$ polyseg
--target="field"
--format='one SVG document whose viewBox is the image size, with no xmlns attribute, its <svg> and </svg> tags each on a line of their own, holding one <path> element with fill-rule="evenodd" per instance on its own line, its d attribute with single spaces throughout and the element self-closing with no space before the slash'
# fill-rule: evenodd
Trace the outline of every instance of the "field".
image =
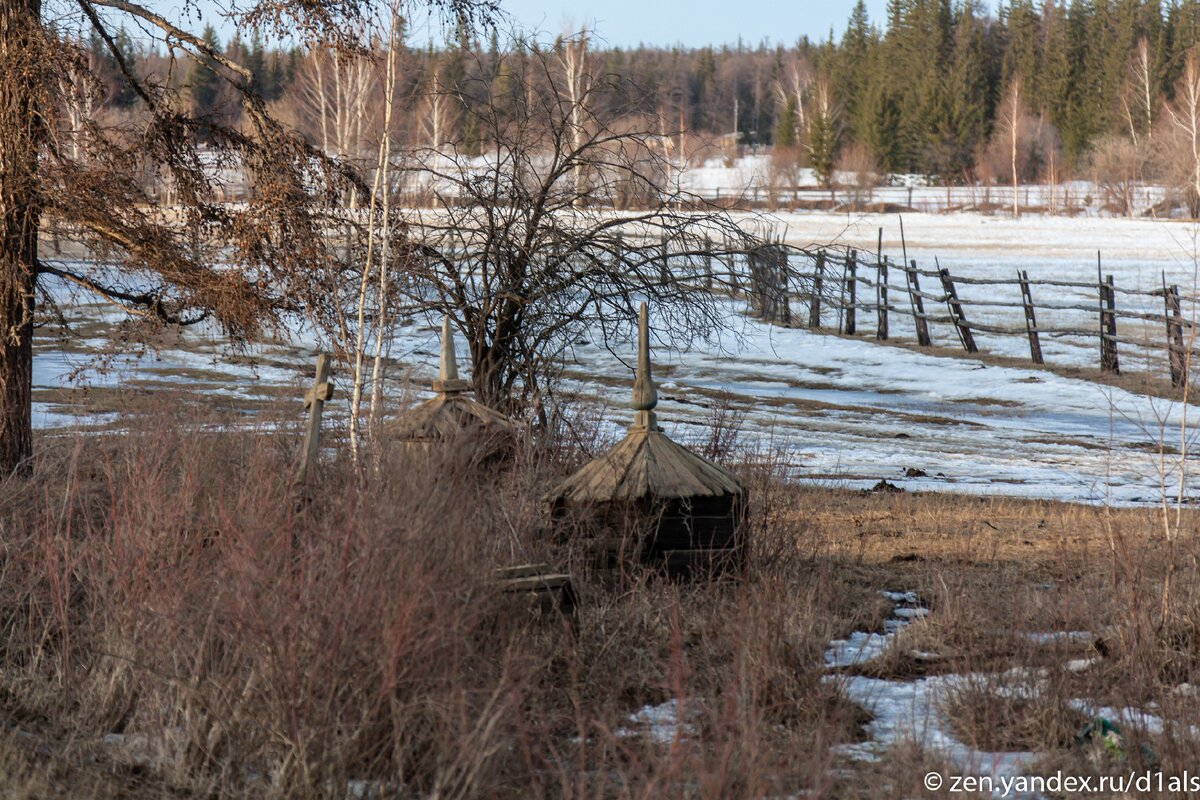
<svg viewBox="0 0 1200 800">
<path fill-rule="evenodd" d="M 1127 504 L 1153 504 L 1180 498 L 1180 464 L 1191 458 L 1193 431 L 1182 422 L 1197 411 L 1179 402 L 1180 394 L 1163 388 L 1163 350 L 1121 353 L 1129 375 L 1116 382 L 1099 376 L 1095 342 L 1045 339 L 1046 369 L 1030 366 L 1023 338 L 979 335 L 986 358 L 965 361 L 951 349 L 955 336 L 947 326 L 933 325 L 934 351 L 878 346 L 864 322 L 865 335 L 850 339 L 767 326 L 745 316 L 743 302 L 731 299 L 725 307 L 730 322 L 720 339 L 695 342 L 683 351 L 655 351 L 664 422 L 683 439 L 699 438 L 714 414 L 730 412 L 740 423 L 745 440 L 764 451 L 780 451 L 792 477 L 835 486 L 867 487 L 882 479 L 910 488 Z M 111 412 L 152 390 L 175 389 L 194 401 L 252 411 L 264 402 L 300 395 L 299 375 L 310 366 L 317 343 L 304 333 L 233 357 L 215 334 L 190 331 L 166 341 L 144 359 L 116 355 L 99 374 L 93 356 L 106 351 L 109 313 L 96 305 L 76 309 L 81 336 L 65 345 L 46 335 L 35 359 L 36 417 L 41 428 L 112 423 Z M 1010 278 L 1018 268 L 1060 280 L 1094 280 L 1096 249 L 1123 288 L 1155 288 L 1165 274 L 1187 294 L 1196 294 L 1195 225 L 1170 222 L 1030 217 L 1019 220 L 963 214 L 906 216 L 907 255 L 925 265 L 937 260 L 957 275 Z M 578 342 L 567 363 L 564 397 L 622 428 L 631 361 L 618 343 Z M 897 217 L 796 214 L 777 220 L 792 244 L 843 243 L 874 251 L 878 228 L 884 228 L 884 251 L 898 258 L 902 248 Z M 391 349 L 388 396 L 400 402 L 425 390 L 437 364 L 436 320 L 417 320 L 404 327 Z M 896 345 L 913 342 L 912 321 L 894 314 L 892 333 Z M 84 404 L 68 378 L 77 373 L 89 386 Z M 1086 312 L 1060 322 L 1094 328 Z M 1196 477 L 1184 471 L 1185 502 Z M 966 286 L 961 293 L 967 299 L 982 288 Z"/>
<path fill-rule="evenodd" d="M 1150 768 L 1180 775 L 1200 754 L 1196 630 L 1195 516 L 1187 511 L 1164 532 L 1161 512 L 1014 499 L 804 488 L 784 480 L 778 462 L 732 444 L 719 457 L 750 481 L 754 550 L 745 579 L 676 583 L 635 571 L 616 576 L 592 572 L 568 543 L 545 536 L 541 491 L 584 456 L 577 448 L 521 458 L 506 470 L 482 475 L 452 457 L 423 462 L 393 451 L 377 467 L 386 480 L 362 480 L 336 440 L 313 506 L 296 515 L 288 489 L 296 439 L 286 406 L 268 409 L 252 432 L 219 433 L 231 419 L 166 401 L 127 420 L 124 432 L 94 440 L 44 437 L 36 482 L 6 485 L 0 506 L 4 526 L 5 669 L 0 674 L 0 775 L 9 797 L 834 797 L 920 797 L 922 775 L 1109 775 Z M 576 620 L 536 619 L 487 581 L 492 567 L 542 559 L 574 573 L 583 603 Z"/>
<path fill-rule="evenodd" d="M 0 671 L 0 778 L 13 797 L 921 797 L 927 772 L 1012 780 L 1057 773 L 1094 777 L 1152 770 L 1180 776 L 1200 755 L 1197 535 L 1194 408 L 1183 391 L 1146 372 L 1102 376 L 1084 346 L 1049 347 L 1044 368 L 988 339 L 979 357 L 951 349 L 951 331 L 934 327 L 935 348 L 918 349 L 901 321 L 889 342 L 765 324 L 748 316 L 742 299 L 721 300 L 729 324 L 721 337 L 653 351 L 662 422 L 673 436 L 711 454 L 750 481 L 753 551 L 743 579 L 675 583 L 635 570 L 615 575 L 594 571 L 570 538 L 550 535 L 542 497 L 558 479 L 613 441 L 627 423 L 633 349 L 625 342 L 576 341 L 565 364 L 560 399 L 574 415 L 553 446 L 523 450 L 506 468 L 481 472 L 449 453 L 429 459 L 398 448 L 374 450 L 367 473 L 350 463 L 343 394 L 329 404 L 325 462 L 313 505 L 297 511 L 290 489 L 302 417 L 300 400 L 317 342 L 305 331 L 237 353 L 204 329 L 161 337 L 142 358 L 124 351 L 111 310 L 68 305 L 76 337 L 39 337 L 35 369 L 39 456 L 34 481 L 2 484 L 4 669 Z M 907 252 L 970 276 L 1006 275 L 1021 268 L 1065 279 L 1090 277 L 1096 247 L 1124 286 L 1195 285 L 1190 225 L 1109 220 L 906 215 Z M 542 561 L 573 574 L 582 600 L 576 619 L 532 618 L 490 581 L 493 568 Z M 434 320 L 411 320 L 392 347 L 387 392 L 393 410 L 423 395 L 438 361 Z M 837 242 L 872 249 L 880 226 L 887 252 L 901 248 L 895 217 L 783 216 L 792 243 Z"/>
</svg>

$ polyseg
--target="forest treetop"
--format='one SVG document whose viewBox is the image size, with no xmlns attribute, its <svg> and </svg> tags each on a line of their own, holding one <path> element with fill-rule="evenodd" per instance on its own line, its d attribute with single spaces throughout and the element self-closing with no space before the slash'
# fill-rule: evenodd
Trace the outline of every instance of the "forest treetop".
<svg viewBox="0 0 1200 800">
<path fill-rule="evenodd" d="M 646 113 L 664 112 L 691 134 L 755 145 L 808 145 L 814 102 L 824 102 L 832 149 L 860 146 L 886 171 L 937 174 L 953 180 L 977 178 L 1007 93 L 1018 79 L 1021 83 L 1021 108 L 1039 140 L 1027 165 L 1032 179 L 1052 148 L 1062 169 L 1086 167 L 1091 149 L 1106 136 L 1138 137 L 1150 130 L 1183 74 L 1185 55 L 1200 38 L 1200 2 L 1151 0 L 1008 0 L 993 13 L 974 0 L 891 0 L 886 20 L 871 20 L 859 1 L 839 38 L 816 42 L 802 37 L 794 46 L 743 45 L 695 48 L 607 47 L 595 36 L 591 43 L 593 69 L 619 74 L 645 89 Z M 398 91 L 417 99 L 433 85 L 468 91 L 467 78 L 478 93 L 482 78 L 504 81 L 497 54 L 503 48 L 498 33 L 464 25 L 450 28 L 442 45 L 407 43 Z M 211 26 L 204 32 L 205 40 L 250 70 L 265 98 L 299 107 L 305 52 L 299 47 L 267 48 L 253 26 L 223 43 Z M 205 69 L 181 70 L 176 79 L 202 111 L 222 105 L 217 84 Z M 165 55 L 123 36 L 128 60 L 147 70 L 163 69 Z M 132 103 L 113 66 L 111 104 Z M 461 147 L 479 146 L 468 128 L 451 131 Z M 111 55 L 95 41 L 96 58 L 111 61 Z M 612 103 L 628 111 L 630 97 L 619 97 Z M 470 125 L 467 112 L 455 124 Z"/>
</svg>

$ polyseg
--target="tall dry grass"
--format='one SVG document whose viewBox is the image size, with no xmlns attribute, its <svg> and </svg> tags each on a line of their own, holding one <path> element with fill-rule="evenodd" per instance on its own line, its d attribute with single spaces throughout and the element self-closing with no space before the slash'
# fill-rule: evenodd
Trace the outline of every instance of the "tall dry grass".
<svg viewBox="0 0 1200 800">
<path fill-rule="evenodd" d="M 0 483 L 0 784 L 10 797 L 621 797 L 914 797 L 926 768 L 946 767 L 926 741 L 900 742 L 875 764 L 846 763 L 835 746 L 862 738 L 866 717 L 822 668 L 827 641 L 856 630 L 881 630 L 892 609 L 879 590 L 916 590 L 931 612 L 898 635 L 890 652 L 859 671 L 900 681 L 947 672 L 972 676 L 942 702 L 956 737 L 981 749 L 1032 749 L 1043 753 L 1036 769 L 1088 774 L 1148 765 L 1178 770 L 1200 758 L 1200 668 L 1200 556 L 1194 512 L 1185 511 L 1168 552 L 1155 509 L 1119 510 L 993 498 L 863 493 L 791 485 L 777 456 L 738 450 L 736 415 L 714 410 L 715 432 L 695 445 L 736 468 L 752 485 L 751 567 L 741 579 L 673 582 L 647 571 L 594 572 L 574 540 L 551 531 L 542 499 L 547 489 L 604 443 L 595 429 L 577 428 L 559 448 L 521 449 L 507 465 L 471 466 L 451 453 L 420 457 L 394 447 L 353 466 L 345 441 L 333 431 L 312 503 L 298 512 L 290 485 L 300 441 L 288 408 L 253 431 L 192 405 L 168 403 L 124 421 L 120 432 L 45 438 L 33 478 Z M 542 561 L 574 575 L 583 602 L 576 618 L 540 617 L 490 581 L 494 568 Z M 1115 749 L 1075 737 L 1088 716 L 1071 705 L 1080 697 L 1108 707 L 1150 709 L 1167 723 L 1162 731 L 1123 725 L 1125 742 Z M 1104 656 L 1077 673 L 1065 665 L 1100 654 L 1093 644 L 1036 644 L 1027 633 L 1073 630 L 1100 634 Z M 1168 555 L 1176 559 L 1171 613 L 1164 619 L 1159 598 Z M 659 725 L 631 716 L 646 706 L 658 707 Z"/>
<path fill-rule="evenodd" d="M 673 583 L 646 572 L 591 574 L 568 540 L 550 535 L 541 496 L 581 455 L 575 452 L 522 452 L 505 468 L 478 469 L 447 456 L 384 452 L 377 470 L 357 470 L 335 436 L 311 504 L 297 512 L 290 484 L 300 439 L 287 425 L 246 432 L 197 411 L 170 405 L 127 421 L 121 433 L 46 438 L 32 478 L 0 486 L 0 710 L 8 728 L 50 749 L 40 788 L 81 780 L 63 777 L 65 768 L 134 775 L 163 791 L 210 796 L 346 797 L 348 791 L 388 797 L 754 797 L 821 787 L 827 780 L 828 744 L 854 738 L 861 714 L 820 678 L 821 652 L 853 590 L 828 568 L 798 517 L 786 522 L 760 506 L 754 514 L 772 525 L 756 532 L 756 566 L 747 580 Z M 521 599 L 501 594 L 489 579 L 494 567 L 541 560 L 574 571 L 584 603 L 576 620 L 533 618 Z M 679 710 L 677 734 L 659 742 L 629 715 L 643 706 L 673 701 Z M 770 463 L 749 471 L 759 485 L 771 480 Z"/>
</svg>

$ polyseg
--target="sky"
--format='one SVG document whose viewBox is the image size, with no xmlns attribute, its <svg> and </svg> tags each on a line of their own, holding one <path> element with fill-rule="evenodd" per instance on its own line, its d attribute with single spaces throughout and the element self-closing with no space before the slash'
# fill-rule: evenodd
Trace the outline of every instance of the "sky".
<svg viewBox="0 0 1200 800">
<path fill-rule="evenodd" d="M 765 40 L 773 44 L 792 45 L 804 34 L 813 39 L 827 39 L 831 28 L 839 40 L 857 0 L 787 0 L 780 2 L 759 0 L 500 0 L 502 8 L 519 27 L 552 35 L 586 26 L 596 29 L 599 37 L 612 46 L 629 47 L 641 43 L 664 46 L 679 44 L 689 47 L 738 43 L 739 38 L 747 45 L 756 45 Z M 882 26 L 885 16 L 886 0 L 865 0 L 871 22 Z"/>
</svg>

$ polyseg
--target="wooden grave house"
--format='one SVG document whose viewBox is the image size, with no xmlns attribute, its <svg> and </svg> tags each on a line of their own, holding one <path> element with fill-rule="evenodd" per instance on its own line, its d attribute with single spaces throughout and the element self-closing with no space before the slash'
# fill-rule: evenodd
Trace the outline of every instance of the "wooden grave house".
<svg viewBox="0 0 1200 800">
<path fill-rule="evenodd" d="M 427 453 L 431 448 L 451 445 L 463 448 L 473 460 L 486 461 L 503 455 L 510 450 L 521 433 L 516 422 L 470 397 L 470 384 L 459 378 L 451 322 L 447 317 L 443 319 L 439 377 L 432 382 L 433 397 L 400 414 L 391 426 L 390 435 L 408 447 Z"/>
<path fill-rule="evenodd" d="M 560 521 L 570 519 L 599 530 L 606 560 L 628 558 L 664 568 L 669 574 L 683 576 L 714 569 L 738 572 L 745 563 L 748 545 L 747 489 L 738 476 L 671 440 L 656 423 L 657 391 L 652 379 L 649 354 L 647 309 L 645 303 L 640 306 L 637 369 L 631 404 L 636 414 L 626 436 L 609 451 L 592 461 L 555 488 L 549 498 L 553 515 Z"/>
</svg>

